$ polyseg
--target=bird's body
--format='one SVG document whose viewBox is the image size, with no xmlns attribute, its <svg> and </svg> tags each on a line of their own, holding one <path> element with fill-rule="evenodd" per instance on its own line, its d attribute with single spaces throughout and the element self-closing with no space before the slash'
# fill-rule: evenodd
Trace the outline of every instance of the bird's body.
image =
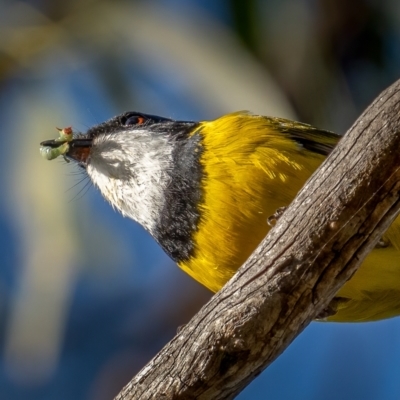
<svg viewBox="0 0 400 400">
<path fill-rule="evenodd" d="M 114 207 L 143 225 L 183 270 L 212 291 L 218 291 L 243 263 L 266 235 L 270 227 L 266 221 L 280 208 L 288 206 L 309 177 L 314 172 L 341 138 L 333 133 L 318 130 L 308 125 L 283 119 L 235 113 L 207 122 L 180 122 L 138 113 L 126 113 L 89 130 L 86 135 L 71 142 L 66 156 L 81 163 L 94 183 Z M 334 321 L 366 321 L 392 317 L 400 314 L 400 218 L 397 218 L 383 238 L 386 247 L 374 249 L 354 276 L 341 288 L 333 305 L 334 313 L 326 319 Z M 88 152 L 88 139 L 91 143 Z"/>
<path fill-rule="evenodd" d="M 246 260 L 265 236 L 270 228 L 267 221 L 281 206 L 288 206 L 308 178 L 324 159 L 324 155 L 308 150 L 299 142 L 294 141 L 290 132 L 301 136 L 313 129 L 308 125 L 294 124 L 286 120 L 268 118 L 235 112 L 211 122 L 202 122 L 196 130 L 201 136 L 202 150 L 199 155 L 202 172 L 200 213 L 201 217 L 196 230 L 192 234 L 196 246 L 191 257 L 178 263 L 187 273 L 213 291 L 218 291 L 234 273 Z M 326 153 L 338 142 L 338 136 L 327 133 L 324 139 L 327 144 L 325 149 Z M 316 134 L 321 133 L 315 129 Z"/>
</svg>

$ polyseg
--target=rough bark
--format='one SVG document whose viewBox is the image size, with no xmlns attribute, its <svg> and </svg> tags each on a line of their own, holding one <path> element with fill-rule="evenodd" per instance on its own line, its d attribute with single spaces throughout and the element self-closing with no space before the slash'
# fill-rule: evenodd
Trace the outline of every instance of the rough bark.
<svg viewBox="0 0 400 400">
<path fill-rule="evenodd" d="M 291 342 L 327 305 L 338 290 L 352 275 L 362 261 L 397 215 L 400 207 L 400 80 L 379 96 L 354 124 L 326 161 L 311 178 L 272 230 L 245 264 L 221 291 L 217 293 L 159 354 L 132 379 L 116 398 L 120 400 L 137 399 L 233 399 L 242 389 L 274 360 Z"/>
</svg>

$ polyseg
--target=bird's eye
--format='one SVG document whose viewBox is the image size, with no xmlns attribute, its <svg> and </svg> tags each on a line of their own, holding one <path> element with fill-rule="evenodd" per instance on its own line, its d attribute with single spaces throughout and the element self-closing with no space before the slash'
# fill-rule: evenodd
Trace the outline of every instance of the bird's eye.
<svg viewBox="0 0 400 400">
<path fill-rule="evenodd" d="M 126 117 L 125 121 L 122 121 L 122 124 L 126 126 L 133 125 L 140 125 L 144 123 L 146 119 L 145 118 L 145 117 L 138 115 L 132 115 Z"/>
</svg>

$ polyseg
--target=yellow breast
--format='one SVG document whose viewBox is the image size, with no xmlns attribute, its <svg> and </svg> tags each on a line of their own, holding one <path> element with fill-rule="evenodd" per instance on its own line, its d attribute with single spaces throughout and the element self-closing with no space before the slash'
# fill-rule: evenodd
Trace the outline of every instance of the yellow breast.
<svg viewBox="0 0 400 400">
<path fill-rule="evenodd" d="M 276 127 L 281 121 L 243 114 L 230 114 L 215 121 L 203 123 L 200 129 L 203 139 L 203 153 L 201 161 L 204 172 L 202 183 L 203 197 L 198 228 L 194 235 L 195 250 L 192 259 L 179 265 L 191 276 L 213 291 L 219 290 L 249 256 L 270 229 L 267 220 L 280 207 L 289 205 L 306 180 L 326 157 L 305 150 L 298 144 L 278 132 Z"/>
<path fill-rule="evenodd" d="M 310 140 L 327 141 L 328 145 L 334 146 L 335 139 L 325 138 L 322 133 L 307 125 L 292 123 L 285 120 L 236 113 L 224 116 L 214 121 L 201 123 L 203 151 L 201 162 L 204 173 L 202 181 L 203 198 L 198 228 L 193 237 L 195 248 L 191 258 L 179 264 L 188 274 L 213 291 L 218 291 L 244 262 L 265 236 L 270 228 L 266 220 L 280 207 L 289 205 L 311 174 L 319 167 L 325 156 L 307 149 L 284 133 L 293 129 L 309 135 Z M 338 306 L 337 314 L 328 319 L 338 321 L 358 321 L 385 318 L 400 314 L 400 219 L 398 218 L 384 237 L 390 247 L 373 250 L 357 273 L 337 295 L 347 299 Z"/>
</svg>

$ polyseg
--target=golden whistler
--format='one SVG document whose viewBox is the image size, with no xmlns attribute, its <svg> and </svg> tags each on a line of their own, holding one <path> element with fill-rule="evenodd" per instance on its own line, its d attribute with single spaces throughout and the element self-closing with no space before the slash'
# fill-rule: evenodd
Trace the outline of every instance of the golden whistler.
<svg viewBox="0 0 400 400">
<path fill-rule="evenodd" d="M 105 198 L 125 216 L 132 218 L 144 226 L 172 259 L 188 274 L 213 291 L 218 291 L 244 262 L 265 236 L 270 228 L 267 221 L 279 208 L 288 206 L 310 175 L 314 172 L 340 139 L 339 135 L 317 129 L 309 125 L 282 119 L 247 114 L 242 112 L 229 114 L 212 121 L 180 121 L 134 112 L 127 112 L 91 128 L 84 134 L 74 134 L 74 138 L 49 140 L 41 144 L 41 154 L 49 160 L 61 155 L 78 163 L 86 172 Z M 330 306 L 326 319 L 330 321 L 367 321 L 393 317 L 400 314 L 400 216 L 394 222 L 381 240 L 381 246 L 373 250 L 353 277 L 343 286 Z"/>
</svg>

